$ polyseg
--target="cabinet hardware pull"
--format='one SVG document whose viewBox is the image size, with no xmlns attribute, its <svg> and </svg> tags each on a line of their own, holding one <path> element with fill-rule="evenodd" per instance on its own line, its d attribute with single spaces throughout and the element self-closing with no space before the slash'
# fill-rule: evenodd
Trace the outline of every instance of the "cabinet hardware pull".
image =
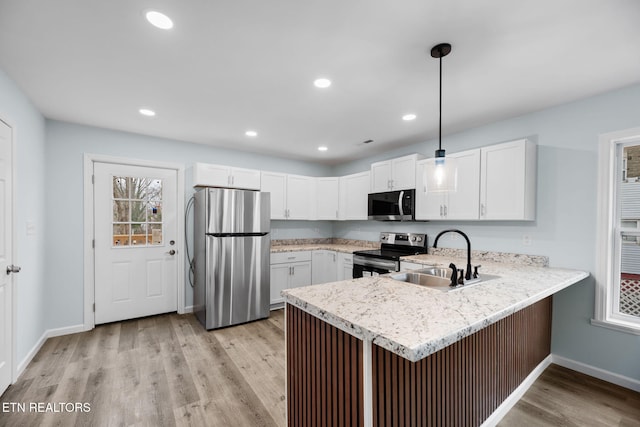
<svg viewBox="0 0 640 427">
<path fill-rule="evenodd" d="M 448 206 L 444 205 L 444 216 L 446 217 L 448 213 L 447 207 Z"/>
</svg>

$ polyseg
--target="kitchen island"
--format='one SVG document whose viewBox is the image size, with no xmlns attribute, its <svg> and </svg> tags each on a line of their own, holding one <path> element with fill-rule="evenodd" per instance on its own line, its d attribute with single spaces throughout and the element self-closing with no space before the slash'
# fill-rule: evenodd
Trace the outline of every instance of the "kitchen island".
<svg viewBox="0 0 640 427">
<path fill-rule="evenodd" d="M 551 295 L 587 277 L 588 272 L 497 263 L 483 263 L 482 272 L 500 277 L 474 286 L 446 292 L 398 281 L 382 276 L 349 280 L 283 291 L 286 305 L 288 425 L 480 425 L 550 354 L 551 330 Z M 406 260 L 432 266 L 448 266 L 451 261 L 460 265 L 461 261 L 441 256 L 421 255 Z"/>
</svg>

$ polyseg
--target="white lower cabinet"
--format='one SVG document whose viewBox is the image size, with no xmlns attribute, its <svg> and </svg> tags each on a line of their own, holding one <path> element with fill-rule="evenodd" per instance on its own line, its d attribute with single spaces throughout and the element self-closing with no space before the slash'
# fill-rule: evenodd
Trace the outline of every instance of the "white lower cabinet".
<svg viewBox="0 0 640 427">
<path fill-rule="evenodd" d="M 317 284 L 333 282 L 337 281 L 337 264 L 337 254 L 335 251 L 325 250 L 315 250 L 312 254 L 312 284 Z"/>
<path fill-rule="evenodd" d="M 338 253 L 337 256 L 338 261 L 337 270 L 337 280 L 339 281 L 344 280 L 348 280 L 353 278 L 353 254 L 342 253 Z"/>
<path fill-rule="evenodd" d="M 312 251 L 300 251 L 294 252 L 275 253 L 271 254 L 270 277 L 270 301 L 272 308 L 279 308 L 282 304 L 284 300 L 280 294 L 282 290 L 310 285 L 312 278 Z"/>
</svg>

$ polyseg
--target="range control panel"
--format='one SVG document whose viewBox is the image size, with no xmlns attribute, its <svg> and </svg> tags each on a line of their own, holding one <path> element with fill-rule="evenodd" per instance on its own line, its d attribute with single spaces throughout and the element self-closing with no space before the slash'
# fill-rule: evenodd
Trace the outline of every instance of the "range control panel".
<svg viewBox="0 0 640 427">
<path fill-rule="evenodd" d="M 385 232 L 380 233 L 380 242 L 387 245 L 402 246 L 412 246 L 427 247 L 427 235 L 418 233 L 405 233 Z"/>
</svg>

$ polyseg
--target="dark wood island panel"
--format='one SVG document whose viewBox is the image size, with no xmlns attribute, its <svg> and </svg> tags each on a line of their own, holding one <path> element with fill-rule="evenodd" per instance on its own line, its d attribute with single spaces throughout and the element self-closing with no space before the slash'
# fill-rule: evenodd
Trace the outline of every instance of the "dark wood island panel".
<svg viewBox="0 0 640 427">
<path fill-rule="evenodd" d="M 505 318 L 415 363 L 374 344 L 372 352 L 373 426 L 478 426 L 490 416 L 499 406 L 550 353 L 551 331 L 551 296 Z"/>
<path fill-rule="evenodd" d="M 363 395 L 363 342 L 356 338 L 293 306 L 287 305 L 286 315 L 287 385 L 287 417 L 289 426 L 364 426 Z"/>
</svg>

